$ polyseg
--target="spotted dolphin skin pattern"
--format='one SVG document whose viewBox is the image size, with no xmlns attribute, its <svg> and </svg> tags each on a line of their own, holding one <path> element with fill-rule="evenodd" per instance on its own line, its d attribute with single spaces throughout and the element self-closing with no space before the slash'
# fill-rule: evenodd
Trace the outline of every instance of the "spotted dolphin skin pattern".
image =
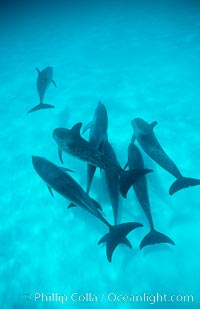
<svg viewBox="0 0 200 309">
<path fill-rule="evenodd" d="M 150 232 L 145 236 L 141 242 L 140 247 L 140 249 L 148 245 L 151 245 L 161 243 L 168 243 L 174 245 L 174 242 L 167 236 L 155 230 L 151 212 L 150 202 L 149 201 L 149 197 L 146 178 L 145 176 L 141 176 L 133 185 L 133 188 L 137 198 L 144 212 L 149 223 L 150 228 Z M 144 168 L 144 164 L 143 160 L 142 155 L 138 147 L 132 142 L 129 144 L 128 151 L 128 164 L 129 168 Z"/>
<path fill-rule="evenodd" d="M 152 172 L 152 170 L 146 169 L 137 169 L 126 171 L 123 170 L 120 165 L 117 164 L 110 158 L 103 153 L 102 153 L 92 144 L 87 141 L 81 137 L 80 132 L 81 126 L 82 128 L 82 123 L 77 123 L 70 129 L 60 128 L 56 128 L 53 132 L 53 137 L 57 144 L 59 149 L 59 154 L 61 158 L 60 151 L 63 151 L 76 157 L 101 169 L 106 170 L 112 171 L 120 176 L 119 183 L 119 188 L 121 193 L 123 197 L 125 197 L 130 188 L 136 179 L 142 175 Z"/>
<path fill-rule="evenodd" d="M 159 165 L 167 171 L 176 178 L 175 182 L 171 186 L 169 190 L 169 194 L 172 195 L 176 192 L 182 189 L 192 186 L 200 185 L 200 179 L 189 178 L 187 177 L 183 177 L 177 166 L 175 164 L 162 148 L 157 139 L 154 133 L 154 128 L 157 124 L 156 120 L 150 124 L 140 118 L 136 118 L 132 121 L 132 125 L 134 132 L 133 139 L 135 138 L 146 153 L 152 159 Z"/>
<path fill-rule="evenodd" d="M 126 245 L 131 248 L 132 247 L 129 241 L 126 237 L 131 231 L 144 225 L 136 222 L 130 222 L 124 223 L 114 226 L 109 223 L 104 217 L 100 211 L 101 210 L 101 206 L 87 194 L 75 180 L 59 167 L 53 163 L 42 157 L 36 156 L 32 156 L 32 163 L 34 168 L 37 173 L 47 185 L 52 195 L 52 190 L 54 190 L 65 198 L 71 202 L 70 207 L 75 206 L 80 206 L 102 222 L 109 228 L 109 232 L 105 235 L 99 240 L 98 244 L 106 243 L 106 248 L 107 258 L 109 262 L 111 262 L 113 253 L 116 248 L 120 243 Z"/>
</svg>

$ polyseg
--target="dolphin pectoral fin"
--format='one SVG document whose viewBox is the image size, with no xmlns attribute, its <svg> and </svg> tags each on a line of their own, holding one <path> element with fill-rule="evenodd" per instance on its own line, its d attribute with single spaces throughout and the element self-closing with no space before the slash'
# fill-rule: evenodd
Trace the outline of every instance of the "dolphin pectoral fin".
<svg viewBox="0 0 200 309">
<path fill-rule="evenodd" d="M 154 128 L 158 123 L 157 121 L 153 121 L 149 126 L 152 131 Z"/>
<path fill-rule="evenodd" d="M 117 246 L 121 243 L 128 245 L 130 247 L 131 245 L 129 241 L 125 238 L 131 231 L 139 227 L 142 227 L 143 225 L 139 223 L 133 222 L 127 222 L 129 223 L 125 223 L 110 227 L 110 232 L 105 235 L 99 240 L 98 244 L 106 243 L 106 252 L 108 261 L 111 262 L 113 253 Z"/>
<path fill-rule="evenodd" d="M 52 82 L 57 89 L 57 85 L 53 79 Z"/>
<path fill-rule="evenodd" d="M 75 207 L 77 207 L 77 205 L 73 203 L 70 203 L 67 208 L 69 209 Z"/>
<path fill-rule="evenodd" d="M 79 137 L 80 136 L 80 132 L 82 125 L 82 123 L 80 122 L 76 124 L 71 128 L 71 132 L 75 137 Z"/>
<path fill-rule="evenodd" d="M 37 67 L 35 68 L 39 76 L 40 72 L 40 71 Z"/>
<path fill-rule="evenodd" d="M 59 146 L 58 148 L 58 155 L 60 160 L 63 165 L 64 161 L 63 163 L 62 153 L 63 153 L 61 148 Z"/>
<path fill-rule="evenodd" d="M 55 108 L 55 106 L 48 104 L 41 103 L 35 106 L 26 113 L 30 113 L 38 110 L 44 109 Z"/>
<path fill-rule="evenodd" d="M 91 128 L 94 124 L 94 122 L 92 121 L 90 122 L 86 125 L 82 131 L 82 135 L 83 134 L 88 130 L 91 129 Z"/>
<path fill-rule="evenodd" d="M 152 229 L 143 239 L 141 242 L 140 247 L 140 249 L 144 248 L 145 246 L 157 244 L 164 243 L 168 243 L 174 245 L 176 245 L 175 244 L 172 239 L 171 239 L 167 236 L 161 233 L 156 231 L 157 230 Z"/>
<path fill-rule="evenodd" d="M 47 187 L 52 197 L 54 197 L 54 196 L 51 186 L 47 185 Z"/>
<path fill-rule="evenodd" d="M 120 176 L 119 183 L 119 187 L 121 195 L 125 198 L 131 186 L 137 181 L 139 177 L 143 176 L 148 173 L 152 172 L 154 170 L 148 169 L 130 169 L 132 170 L 124 171 L 123 170 L 123 174 Z"/>
<path fill-rule="evenodd" d="M 91 198 L 90 198 L 92 201 L 94 206 L 98 209 L 102 211 L 102 207 L 101 206 L 98 202 Z"/>
<path fill-rule="evenodd" d="M 129 165 L 128 162 L 127 162 L 124 167 L 124 171 L 125 170 L 127 169 Z"/>
<path fill-rule="evenodd" d="M 86 191 L 89 195 L 89 193 L 91 186 L 94 175 L 96 170 L 96 166 L 94 166 L 90 164 L 88 164 L 87 167 L 87 187 Z"/>
<path fill-rule="evenodd" d="M 59 167 L 62 171 L 67 172 L 75 172 L 72 170 L 67 168 L 60 166 L 62 167 Z"/>
<path fill-rule="evenodd" d="M 169 190 L 169 194 L 172 195 L 178 191 L 182 189 L 187 188 L 191 186 L 193 186 L 200 185 L 200 179 L 190 178 L 185 177 L 181 177 L 177 179 L 171 186 Z"/>
</svg>

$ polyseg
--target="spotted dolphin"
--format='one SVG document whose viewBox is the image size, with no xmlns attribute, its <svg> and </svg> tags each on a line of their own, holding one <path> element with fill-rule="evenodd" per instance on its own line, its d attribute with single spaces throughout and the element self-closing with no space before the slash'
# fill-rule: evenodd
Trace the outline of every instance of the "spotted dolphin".
<svg viewBox="0 0 200 309">
<path fill-rule="evenodd" d="M 119 186 L 122 196 L 125 196 L 128 191 L 135 180 L 142 175 L 150 172 L 153 170 L 145 169 L 137 169 L 133 170 L 125 171 L 115 162 L 110 158 L 106 156 L 102 153 L 92 144 L 81 137 L 80 132 L 83 123 L 77 123 L 70 129 L 60 128 L 56 128 L 53 132 L 53 137 L 56 142 L 58 146 L 59 152 L 63 151 L 76 157 L 101 169 L 111 171 L 119 175 L 120 177 L 119 182 Z"/>
<path fill-rule="evenodd" d="M 92 199 L 70 175 L 62 169 L 53 163 L 42 157 L 36 156 L 32 156 L 32 163 L 35 170 L 47 185 L 50 190 L 54 190 L 62 196 L 70 201 L 73 205 L 81 207 L 97 218 L 107 226 L 110 231 L 99 240 L 98 244 L 106 243 L 107 260 L 111 263 L 113 253 L 115 249 L 120 243 L 125 244 L 131 248 L 131 244 L 126 237 L 131 231 L 144 225 L 136 222 L 129 222 L 120 224 L 116 226 L 111 225 L 104 217 L 99 210 L 101 207 L 98 202 Z"/>
<path fill-rule="evenodd" d="M 40 71 L 37 67 L 36 70 L 38 74 L 37 83 L 37 88 L 40 100 L 40 103 L 32 108 L 27 112 L 29 113 L 42 109 L 54 108 L 54 106 L 52 105 L 47 104 L 43 103 L 44 96 L 46 92 L 46 91 L 52 81 L 55 87 L 57 87 L 55 82 L 53 79 L 53 68 L 50 66 L 49 66 L 44 69 Z"/>
<path fill-rule="evenodd" d="M 155 230 L 153 221 L 151 211 L 148 192 L 147 185 L 146 177 L 142 176 L 133 184 L 133 188 L 135 192 L 137 198 L 146 216 L 149 223 L 150 228 L 150 232 L 144 237 L 140 245 L 140 249 L 148 245 L 151 245 L 161 243 L 169 243 L 174 245 L 174 242 L 167 236 Z M 129 144 L 128 151 L 128 165 L 130 169 L 139 168 L 144 168 L 144 164 L 141 152 L 140 151 L 136 145 L 132 142 Z"/>
<path fill-rule="evenodd" d="M 83 135 L 88 129 L 90 129 L 89 140 L 89 142 L 93 144 L 98 150 L 102 152 L 104 145 L 105 141 L 107 141 L 108 137 L 107 138 L 108 119 L 107 112 L 105 106 L 105 105 L 100 102 L 99 102 L 95 111 L 93 119 L 91 122 L 89 122 L 82 132 Z M 96 166 L 89 164 L 87 164 L 87 187 L 86 192 L 89 193 L 93 178 L 96 170 Z"/>
<path fill-rule="evenodd" d="M 105 178 L 108 191 L 111 202 L 112 207 L 114 216 L 114 221 L 117 225 L 119 206 L 119 175 L 109 170 L 104 170 Z M 111 144 L 107 141 L 105 141 L 103 150 L 103 154 L 111 159 L 116 165 L 120 166 L 113 148 Z"/>
<path fill-rule="evenodd" d="M 157 122 L 155 121 L 150 124 L 140 118 L 136 118 L 132 121 L 132 125 L 134 130 L 134 136 L 142 148 L 154 161 L 171 174 L 177 179 L 171 186 L 169 190 L 169 194 L 172 195 L 176 192 L 182 189 L 192 186 L 200 185 L 200 180 L 198 179 L 183 177 L 177 166 L 175 164 L 165 152 L 159 143 L 153 131 L 154 127 L 156 126 Z"/>
</svg>

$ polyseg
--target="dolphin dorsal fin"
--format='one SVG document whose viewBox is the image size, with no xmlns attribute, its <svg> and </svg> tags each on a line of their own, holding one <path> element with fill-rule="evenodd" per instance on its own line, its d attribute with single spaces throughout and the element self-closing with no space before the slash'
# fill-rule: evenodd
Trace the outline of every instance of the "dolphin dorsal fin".
<svg viewBox="0 0 200 309">
<path fill-rule="evenodd" d="M 82 126 L 82 122 L 80 122 L 76 124 L 71 128 L 71 133 L 75 136 L 80 136 L 80 131 Z"/>
<path fill-rule="evenodd" d="M 87 130 L 92 129 L 90 128 L 94 125 L 94 121 L 90 121 L 85 127 L 82 132 L 83 135 Z"/>
<path fill-rule="evenodd" d="M 153 130 L 155 126 L 156 126 L 158 122 L 156 121 L 154 121 L 149 125 L 152 130 Z"/>
</svg>

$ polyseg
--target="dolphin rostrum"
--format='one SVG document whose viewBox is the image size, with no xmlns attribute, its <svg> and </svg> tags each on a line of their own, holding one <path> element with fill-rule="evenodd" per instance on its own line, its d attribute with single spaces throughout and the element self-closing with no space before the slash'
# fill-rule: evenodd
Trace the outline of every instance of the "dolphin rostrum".
<svg viewBox="0 0 200 309">
<path fill-rule="evenodd" d="M 174 245 L 174 243 L 170 238 L 163 234 L 155 230 L 153 221 L 151 211 L 149 200 L 146 177 L 142 176 L 133 184 L 133 188 L 135 192 L 137 198 L 146 216 L 149 223 L 150 228 L 150 232 L 144 237 L 140 245 L 140 249 L 141 249 L 145 246 L 150 245 L 161 243 L 169 243 Z M 144 168 L 144 164 L 141 152 L 140 151 L 136 145 L 132 142 L 129 144 L 128 151 L 128 163 L 129 169 L 140 168 Z"/>
<path fill-rule="evenodd" d="M 106 156 L 97 149 L 94 145 L 82 138 L 80 134 L 80 130 L 82 126 L 82 123 L 77 123 L 71 128 L 73 129 L 58 128 L 53 131 L 53 137 L 58 145 L 60 154 L 60 150 L 70 154 L 97 167 L 101 169 L 110 171 L 119 175 L 120 177 L 119 182 L 119 186 L 122 196 L 125 196 L 131 186 L 137 178 L 143 175 L 152 171 L 148 169 L 137 169 L 133 170 L 125 171 L 117 164 L 110 158 Z"/>
<path fill-rule="evenodd" d="M 154 127 L 156 126 L 157 122 L 155 121 L 150 124 L 140 118 L 136 118 L 132 121 L 132 125 L 134 130 L 134 136 L 142 148 L 154 161 L 171 174 L 177 179 L 171 186 L 169 190 L 169 194 L 172 195 L 176 192 L 180 190 L 191 186 L 200 185 L 200 180 L 198 179 L 183 177 L 177 166 L 175 164 L 169 157 L 162 148 L 157 139 L 153 131 Z"/>
<path fill-rule="evenodd" d="M 87 125 L 82 132 L 83 134 L 89 129 L 90 129 L 89 140 L 89 142 L 95 146 L 98 150 L 102 152 L 104 145 L 105 141 L 107 141 L 108 137 L 107 138 L 108 119 L 107 112 L 105 106 L 105 105 L 100 102 L 99 102 L 96 109 L 95 108 L 95 113 L 92 121 L 89 123 Z M 96 166 L 89 164 L 87 164 L 87 187 L 86 192 L 89 193 L 93 178 L 96 170 Z"/>
<path fill-rule="evenodd" d="M 118 218 L 119 200 L 119 174 L 116 173 L 109 170 L 106 170 L 104 171 L 107 187 L 110 198 L 114 216 L 114 221 L 116 225 L 117 223 Z M 109 157 L 116 165 L 120 166 L 118 161 L 117 160 L 116 155 L 113 148 L 109 142 L 107 141 L 105 141 L 103 150 L 103 154 L 107 157 Z"/>
<path fill-rule="evenodd" d="M 111 225 L 104 217 L 99 210 L 102 207 L 86 193 L 77 182 L 62 169 L 51 162 L 42 157 L 36 156 L 32 156 L 32 161 L 34 168 L 38 174 L 43 180 L 47 185 L 50 190 L 54 189 L 58 193 L 71 202 L 70 206 L 79 206 L 86 210 L 105 224 L 108 228 L 109 232 L 100 239 L 98 243 L 99 244 L 106 242 L 106 249 L 108 261 L 111 262 L 113 253 L 115 249 L 120 243 L 125 244 L 131 248 L 132 247 L 129 241 L 126 237 L 128 233 L 137 228 L 143 226 L 142 224 L 134 222 L 129 222 L 120 224 L 116 226 Z"/>
<path fill-rule="evenodd" d="M 37 88 L 40 100 L 40 103 L 32 108 L 27 112 L 29 113 L 42 109 L 54 108 L 54 106 L 52 105 L 47 104 L 43 103 L 43 99 L 47 89 L 52 81 L 55 87 L 57 87 L 55 82 L 53 79 L 53 68 L 50 66 L 49 66 L 44 69 L 40 71 L 37 67 L 36 70 L 38 73 L 37 84 Z"/>
</svg>

